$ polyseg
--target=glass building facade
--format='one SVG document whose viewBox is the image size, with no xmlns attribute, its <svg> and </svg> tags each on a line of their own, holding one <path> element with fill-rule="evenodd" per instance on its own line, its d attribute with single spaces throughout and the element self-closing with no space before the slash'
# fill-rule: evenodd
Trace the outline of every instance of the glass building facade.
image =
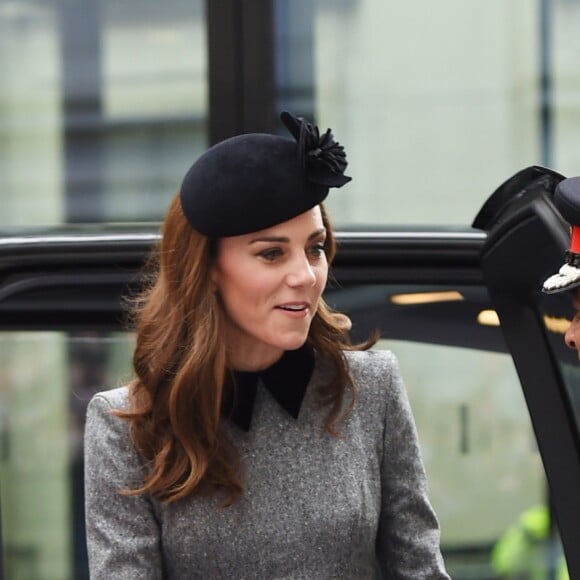
<svg viewBox="0 0 580 580">
<path fill-rule="evenodd" d="M 148 0 L 0 1 L 0 223 L 5 226 L 50 225 L 71 222 L 159 220 L 185 169 L 213 139 L 230 134 L 256 130 L 282 131 L 275 114 L 285 108 L 314 119 L 322 126 L 331 126 L 347 148 L 353 182 L 328 202 L 338 223 L 470 224 L 481 203 L 498 184 L 522 167 L 533 164 L 548 165 L 568 176 L 579 172 L 580 82 L 578 69 L 580 4 L 574 0 L 461 1 L 445 0 L 434 6 L 424 1 L 340 0 L 256 2 L 251 10 L 241 2 L 211 2 L 170 0 L 162 6 Z M 251 35 L 261 17 L 260 34 Z M 210 136 L 209 124 L 220 128 Z"/>
</svg>

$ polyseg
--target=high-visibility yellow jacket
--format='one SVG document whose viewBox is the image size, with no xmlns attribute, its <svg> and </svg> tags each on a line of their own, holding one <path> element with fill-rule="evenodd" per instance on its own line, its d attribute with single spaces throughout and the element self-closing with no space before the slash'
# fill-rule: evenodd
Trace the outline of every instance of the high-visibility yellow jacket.
<svg viewBox="0 0 580 580">
<path fill-rule="evenodd" d="M 550 513 L 548 507 L 544 505 L 536 505 L 522 513 L 517 523 L 508 529 L 498 541 L 492 550 L 491 563 L 495 573 L 502 578 L 519 578 L 523 577 L 533 580 L 542 580 L 546 578 L 546 573 L 550 568 L 556 571 L 556 580 L 569 580 L 569 575 L 559 539 L 550 533 Z"/>
</svg>

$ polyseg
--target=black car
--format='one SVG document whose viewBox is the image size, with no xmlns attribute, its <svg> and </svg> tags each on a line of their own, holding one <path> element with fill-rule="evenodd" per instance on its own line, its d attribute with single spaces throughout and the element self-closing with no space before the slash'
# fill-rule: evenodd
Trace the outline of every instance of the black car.
<svg viewBox="0 0 580 580">
<path fill-rule="evenodd" d="M 542 281 L 559 266 L 568 243 L 568 227 L 552 203 L 553 190 L 563 176 L 535 165 L 515 175 L 491 195 L 469 228 L 374 229 L 338 231 L 339 250 L 325 299 L 352 318 L 354 339 L 363 339 L 376 328 L 382 333 L 378 348 L 390 348 L 398 355 L 417 422 L 433 503 L 442 525 L 442 547 L 450 574 L 455 578 L 494 578 L 516 572 L 520 556 L 529 568 L 537 566 L 548 579 L 565 572 L 564 552 L 570 577 L 580 577 L 580 492 L 580 363 L 562 340 L 572 310 L 567 295 L 543 296 L 540 291 Z M 88 578 L 84 543 L 82 438 L 85 407 L 93 392 L 121 384 L 130 378 L 132 338 L 123 306 L 143 283 L 145 258 L 158 238 L 158 224 L 78 226 L 47 231 L 5 232 L 0 238 L 0 492 L 2 554 L 0 578 Z"/>
</svg>

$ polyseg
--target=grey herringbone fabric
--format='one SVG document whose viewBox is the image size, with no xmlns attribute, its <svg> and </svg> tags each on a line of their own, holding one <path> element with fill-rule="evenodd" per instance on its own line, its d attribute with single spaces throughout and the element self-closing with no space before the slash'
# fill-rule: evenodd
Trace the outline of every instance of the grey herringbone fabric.
<svg viewBox="0 0 580 580">
<path fill-rule="evenodd" d="M 395 357 L 387 351 L 345 352 L 358 389 L 355 407 L 337 438 L 325 433 L 322 423 L 325 413 L 317 404 L 313 387 L 328 376 L 319 361 L 309 384 L 298 419 L 291 418 L 262 386 L 258 389 L 251 429 L 246 433 L 226 420 L 225 427 L 237 445 L 245 465 L 245 495 L 230 508 L 220 508 L 215 498 L 194 497 L 165 506 L 147 496 L 129 497 L 119 495 L 116 490 L 137 485 L 144 466 L 131 442 L 127 423 L 109 414 L 111 409 L 127 407 L 127 388 L 121 388 L 96 394 L 89 406 L 85 436 L 87 535 L 92 579 L 289 579 L 372 578 L 376 558 L 385 578 L 410 579 L 448 579 L 440 553 L 438 524 L 427 497 L 427 487 L 413 419 Z"/>
</svg>

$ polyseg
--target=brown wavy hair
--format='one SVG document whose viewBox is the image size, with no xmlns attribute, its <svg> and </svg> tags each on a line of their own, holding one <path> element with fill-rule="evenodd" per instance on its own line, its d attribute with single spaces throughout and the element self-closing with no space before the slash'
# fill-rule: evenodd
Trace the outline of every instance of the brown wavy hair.
<svg viewBox="0 0 580 580">
<path fill-rule="evenodd" d="M 220 330 L 219 306 L 211 282 L 210 270 L 217 251 L 217 243 L 191 228 L 181 209 L 179 196 L 174 197 L 163 225 L 161 241 L 152 253 L 146 268 L 151 274 L 151 283 L 132 302 L 132 318 L 136 332 L 136 346 L 132 362 L 136 376 L 130 385 L 130 409 L 115 411 L 118 416 L 129 421 L 133 443 L 148 464 L 142 487 L 122 491 L 129 495 L 147 493 L 164 502 L 173 502 L 193 494 L 221 493 L 224 505 L 230 505 L 243 494 L 242 467 L 234 445 L 228 440 L 221 426 L 221 409 L 226 373 L 226 354 Z M 335 369 L 333 379 L 319 390 L 320 403 L 328 408 L 323 428 L 339 437 L 338 423 L 351 413 L 355 398 L 355 387 L 342 350 L 364 350 L 376 342 L 376 336 L 359 345 L 352 345 L 348 333 L 350 324 L 347 317 L 330 309 L 321 298 L 306 341 Z M 327 214 L 321 204 L 322 219 L 327 230 L 326 253 L 330 264 L 336 252 L 336 244 Z"/>
</svg>

